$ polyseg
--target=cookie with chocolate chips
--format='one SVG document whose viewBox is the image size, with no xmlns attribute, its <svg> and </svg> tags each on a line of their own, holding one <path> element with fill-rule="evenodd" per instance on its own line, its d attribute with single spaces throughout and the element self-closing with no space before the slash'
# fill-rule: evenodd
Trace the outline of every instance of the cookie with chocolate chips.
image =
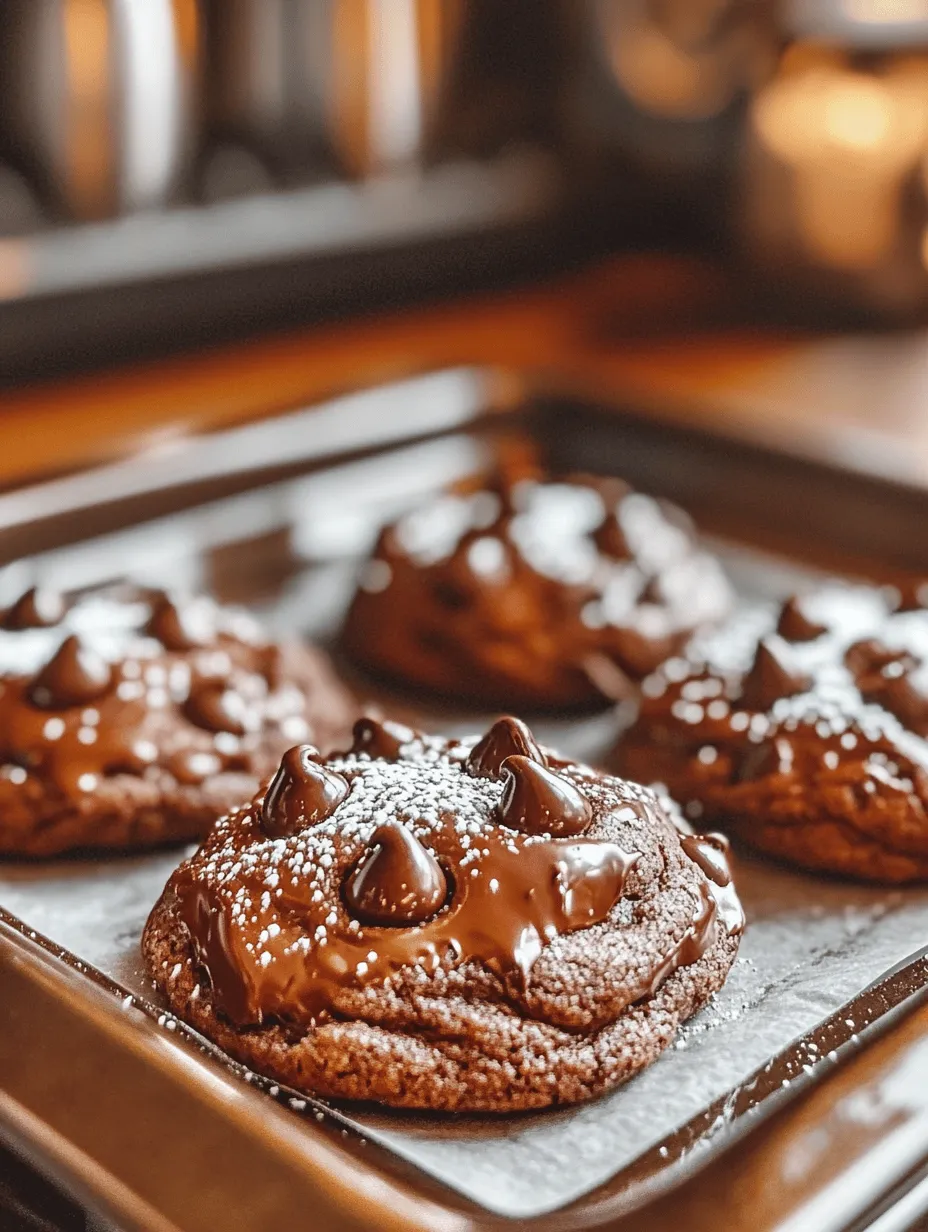
<svg viewBox="0 0 928 1232">
<path fill-rule="evenodd" d="M 721 620 L 730 610 L 731 592 L 718 562 L 698 545 L 691 523 L 678 508 L 633 491 L 620 481 L 582 477 L 555 483 L 534 476 L 488 480 L 484 488 L 445 494 L 386 527 L 363 573 L 343 631 L 346 652 L 361 666 L 393 681 L 483 706 L 545 711 L 592 707 L 634 691 L 634 684 L 683 643 L 694 629 Z"/>
<path fill-rule="evenodd" d="M 205 598 L 178 602 L 164 593 L 114 587 L 66 600 L 46 591 L 31 589 L 0 615 L 0 855 L 48 856 L 75 849 L 140 847 L 201 837 L 220 814 L 250 797 L 293 742 L 310 738 L 327 747 L 349 732 L 354 709 L 322 655 L 311 649 L 265 642 L 250 617 L 218 608 Z"/>
<path fill-rule="evenodd" d="M 928 877 L 928 610 L 882 591 L 830 585 L 814 593 L 789 599 L 779 611 L 750 610 L 714 635 L 695 638 L 683 656 L 672 658 L 644 682 L 641 714 L 616 751 L 619 771 L 648 782 L 662 781 L 698 825 L 722 826 L 759 849 L 805 867 L 876 881 L 903 882 Z"/>
<path fill-rule="evenodd" d="M 418 1109 L 506 1111 L 573 1103 L 614 1087 L 655 1059 L 685 1021 L 722 985 L 737 951 L 743 920 L 728 868 L 724 838 L 681 836 L 650 790 L 556 758 L 516 719 L 503 719 L 478 741 L 448 742 L 393 724 L 359 723 L 351 750 L 324 759 L 310 745 L 290 749 L 266 793 L 219 822 L 198 852 L 175 871 L 145 928 L 143 947 L 148 970 L 174 1012 L 251 1068 L 305 1093 Z"/>
</svg>

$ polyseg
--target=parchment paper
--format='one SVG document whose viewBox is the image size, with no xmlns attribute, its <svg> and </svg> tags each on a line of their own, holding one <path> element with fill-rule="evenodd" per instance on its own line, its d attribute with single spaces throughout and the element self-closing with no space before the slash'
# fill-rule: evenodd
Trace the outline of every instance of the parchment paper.
<svg viewBox="0 0 928 1232">
<path fill-rule="evenodd" d="M 365 1134 L 497 1213 L 523 1218 L 557 1208 L 594 1189 L 751 1073 L 773 1055 L 847 1002 L 869 983 L 928 940 L 928 890 L 880 891 L 814 879 L 740 858 L 735 873 L 750 919 L 739 958 L 725 987 L 708 1008 L 683 1029 L 675 1045 L 648 1071 L 611 1095 L 572 1110 L 519 1117 L 454 1119 L 366 1113 L 354 1119 Z M 129 991 L 151 1000 L 152 992 L 139 966 L 138 941 L 147 915 L 181 852 L 97 862 L 66 862 L 48 869 L 23 865 L 0 866 L 0 904 L 36 930 L 108 975 Z M 828 1059 L 809 1055 L 809 1064 L 828 1064 Z"/>
<path fill-rule="evenodd" d="M 694 1116 L 928 940 L 928 890 L 870 890 L 814 878 L 739 856 L 735 874 L 749 918 L 741 954 L 724 989 L 655 1065 L 614 1094 L 572 1110 L 500 1119 L 448 1119 L 367 1113 L 353 1118 L 362 1132 L 493 1211 L 519 1219 L 560 1207 L 597 1187 Z M 358 506 L 361 492 L 372 492 L 379 519 L 393 511 L 396 464 L 382 485 L 368 460 L 363 483 L 346 467 L 352 522 L 338 506 L 338 484 L 332 473 L 287 484 L 16 565 L 10 577 L 0 576 L 0 590 L 42 580 L 83 585 L 119 574 L 128 560 L 141 580 L 167 584 L 202 583 L 209 551 L 241 533 L 265 533 L 283 521 L 293 525 L 292 548 L 317 563 L 286 581 L 271 603 L 257 604 L 275 629 L 323 631 L 336 625 L 353 570 L 346 558 L 362 550 L 374 530 Z M 147 914 L 183 851 L 112 860 L 0 865 L 0 906 L 117 982 L 127 992 L 150 1000 L 153 994 L 140 968 L 138 942 Z M 755 598 L 788 590 L 797 583 L 793 565 L 726 549 L 725 555 L 743 595 Z M 539 736 L 568 754 L 593 759 L 614 739 L 617 717 L 538 726 Z M 425 487 L 425 451 L 433 449 L 432 465 L 443 482 L 474 460 L 470 442 L 450 440 L 420 449 L 414 472 Z M 423 724 L 477 730 L 479 722 L 432 715 Z M 807 1064 L 827 1066 L 834 1061 L 809 1054 Z"/>
</svg>

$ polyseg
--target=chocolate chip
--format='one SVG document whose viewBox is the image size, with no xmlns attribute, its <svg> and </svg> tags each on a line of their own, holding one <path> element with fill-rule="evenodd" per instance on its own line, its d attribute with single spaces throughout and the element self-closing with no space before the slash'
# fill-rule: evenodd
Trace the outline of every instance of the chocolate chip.
<svg viewBox="0 0 928 1232">
<path fill-rule="evenodd" d="M 89 703 L 104 695 L 110 688 L 112 681 L 112 668 L 96 653 L 83 645 L 76 635 L 71 635 L 61 645 L 53 657 L 38 673 L 31 684 L 28 695 L 33 705 L 45 709 L 63 709 Z"/>
<path fill-rule="evenodd" d="M 875 638 L 856 643 L 847 650 L 845 662 L 854 675 L 859 691 L 865 700 L 882 706 L 894 714 L 908 727 L 919 735 L 928 735 L 928 665 L 907 650 L 891 649 Z"/>
<path fill-rule="evenodd" d="M 717 833 L 704 835 L 687 835 L 681 839 L 681 845 L 685 853 L 700 869 L 709 880 L 722 887 L 728 886 L 731 882 L 731 873 L 729 865 L 730 844 L 725 836 Z"/>
<path fill-rule="evenodd" d="M 371 717 L 362 717 L 353 726 L 353 743 L 348 753 L 355 755 L 365 753 L 373 759 L 395 761 L 399 759 L 401 748 L 416 738 L 416 731 L 402 724 L 388 720 L 378 720 Z"/>
<path fill-rule="evenodd" d="M 614 512 L 610 512 L 593 534 L 593 539 L 600 552 L 616 560 L 625 560 L 632 559 L 633 555 L 621 526 Z"/>
<path fill-rule="evenodd" d="M 498 820 L 507 827 L 529 834 L 551 834 L 555 836 L 573 836 L 581 834 L 589 825 L 592 819 L 592 808 L 588 799 L 568 780 L 528 757 L 516 755 L 506 758 L 502 767 L 504 782 L 503 794 L 498 809 Z"/>
<path fill-rule="evenodd" d="M 316 760 L 320 754 L 311 745 L 294 746 L 284 754 L 281 764 L 266 793 L 261 812 L 262 829 L 270 837 L 282 837 L 295 834 L 328 818 L 348 795 L 349 785 L 346 778 L 322 765 Z"/>
<path fill-rule="evenodd" d="M 845 653 L 845 664 L 854 675 L 859 689 L 865 697 L 880 690 L 888 680 L 900 677 L 918 669 L 920 662 L 909 650 L 890 648 L 876 638 L 862 640 L 851 645 Z"/>
<path fill-rule="evenodd" d="M 658 575 L 648 579 L 638 596 L 638 602 L 641 604 L 647 604 L 660 606 L 666 604 L 666 598 L 663 592 L 662 578 Z"/>
<path fill-rule="evenodd" d="M 54 626 L 61 620 L 65 612 L 65 602 L 58 592 L 43 588 L 33 587 L 28 590 L 7 610 L 2 619 L 2 627 L 8 630 L 21 630 Z"/>
<path fill-rule="evenodd" d="M 779 737 L 771 741 L 767 739 L 756 744 L 749 744 L 744 749 L 734 778 L 738 782 L 748 782 L 774 775 L 788 774 L 792 770 L 794 757 L 792 744 L 786 739 Z"/>
<path fill-rule="evenodd" d="M 207 680 L 195 684 L 183 706 L 184 713 L 191 722 L 202 729 L 216 733 L 224 732 L 237 736 L 245 735 L 246 728 L 244 716 L 246 704 L 241 695 L 230 689 L 225 682 Z"/>
<path fill-rule="evenodd" d="M 791 670 L 783 660 L 782 652 L 772 639 L 764 639 L 759 643 L 752 667 L 743 679 L 740 702 L 745 708 L 756 711 L 767 711 L 778 699 L 804 692 L 810 685 L 810 678 Z"/>
<path fill-rule="evenodd" d="M 547 760 L 537 743 L 530 729 L 522 720 L 509 716 L 496 721 L 482 738 L 473 748 L 467 759 L 466 766 L 467 772 L 473 777 L 501 778 L 503 764 L 508 757 L 516 755 L 526 757 L 543 766 L 547 766 Z"/>
<path fill-rule="evenodd" d="M 198 629 L 190 611 L 179 606 L 166 595 L 161 595 L 155 600 L 146 629 L 147 633 L 158 640 L 168 650 L 174 652 L 182 652 L 207 644 L 210 639 L 203 628 Z"/>
<path fill-rule="evenodd" d="M 802 600 L 794 595 L 784 603 L 780 613 L 776 631 L 786 642 L 803 642 L 815 640 L 827 632 L 827 627 L 810 619 L 802 609 Z"/>
<path fill-rule="evenodd" d="M 603 633 L 603 646 L 622 669 L 629 673 L 632 678 L 637 679 L 655 670 L 672 651 L 673 643 L 669 637 L 659 637 L 646 635 L 640 629 L 629 624 L 604 627 Z"/>
<path fill-rule="evenodd" d="M 344 896 L 347 907 L 362 922 L 374 925 L 395 926 L 422 924 L 436 914 L 445 902 L 448 890 L 447 880 L 437 860 L 404 825 L 395 823 L 382 826 L 374 833 L 369 849 L 345 884 Z"/>
<path fill-rule="evenodd" d="M 223 762 L 216 754 L 204 751 L 183 750 L 170 757 L 167 768 L 181 784 L 195 786 L 222 772 Z"/>
</svg>

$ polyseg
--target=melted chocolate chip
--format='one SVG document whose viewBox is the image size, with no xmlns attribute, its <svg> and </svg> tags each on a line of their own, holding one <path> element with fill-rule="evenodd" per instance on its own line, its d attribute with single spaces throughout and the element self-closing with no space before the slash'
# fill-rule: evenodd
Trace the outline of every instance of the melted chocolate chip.
<svg viewBox="0 0 928 1232">
<path fill-rule="evenodd" d="M 383 926 L 406 926 L 423 924 L 437 913 L 445 902 L 448 887 L 446 878 L 439 863 L 405 826 L 397 823 L 381 826 L 373 835 L 369 851 L 345 883 L 344 896 L 346 904 L 354 916 L 367 924 Z"/>
<path fill-rule="evenodd" d="M 155 601 L 146 631 L 151 636 L 157 639 L 169 651 L 182 652 L 207 644 L 208 640 L 204 630 L 196 628 L 196 624 L 189 612 L 180 607 L 166 595 L 161 595 Z"/>
<path fill-rule="evenodd" d="M 362 717 L 353 726 L 353 742 L 349 752 L 354 755 L 365 753 L 373 759 L 395 761 L 399 759 L 401 748 L 415 739 L 416 735 L 414 730 L 402 724 L 388 720 L 379 720 L 369 717 Z"/>
<path fill-rule="evenodd" d="M 660 576 L 655 576 L 647 580 L 638 598 L 638 603 L 661 606 L 667 601 L 663 593 L 662 584 Z"/>
<path fill-rule="evenodd" d="M 759 643 L 752 667 L 742 681 L 741 704 L 748 709 L 765 712 L 779 699 L 803 692 L 809 687 L 810 682 L 808 678 L 791 670 L 783 661 L 779 649 L 772 639 L 764 639 Z"/>
<path fill-rule="evenodd" d="M 788 774 L 792 770 L 794 757 L 792 745 L 789 740 L 779 737 L 772 740 L 765 740 L 755 744 L 749 744 L 744 748 L 738 764 L 735 778 L 736 782 L 747 782 L 775 775 Z"/>
<path fill-rule="evenodd" d="M 731 882 L 731 873 L 729 865 L 730 844 L 724 835 L 713 833 L 704 835 L 687 835 L 681 839 L 681 846 L 686 854 L 715 885 L 726 888 Z"/>
<path fill-rule="evenodd" d="M 221 681 L 206 680 L 195 684 L 183 707 L 186 717 L 197 726 L 205 730 L 216 733 L 224 732 L 237 736 L 244 736 L 246 729 L 244 718 L 245 703 L 243 698 Z"/>
<path fill-rule="evenodd" d="M 99 655 L 82 645 L 77 636 L 71 635 L 63 642 L 53 657 L 34 678 L 28 693 L 29 700 L 33 705 L 43 709 L 65 709 L 91 702 L 107 693 L 112 683 L 112 669 Z"/>
<path fill-rule="evenodd" d="M 781 610 L 776 631 L 786 642 L 803 642 L 815 640 L 827 632 L 827 627 L 810 619 L 803 611 L 801 598 L 794 596 L 786 601 Z"/>
<path fill-rule="evenodd" d="M 864 696 L 879 691 L 887 681 L 904 675 L 919 668 L 919 661 L 907 650 L 890 648 L 877 638 L 860 640 L 849 647 L 845 655 L 845 663 L 855 677 L 859 689 Z"/>
<path fill-rule="evenodd" d="M 223 761 L 215 753 L 184 750 L 172 756 L 168 763 L 167 768 L 181 784 L 195 786 L 220 773 L 223 768 Z"/>
<path fill-rule="evenodd" d="M 262 928 L 278 907 L 259 908 L 256 921 L 234 915 L 228 902 L 195 875 L 193 868 L 182 869 L 174 878 L 181 912 L 193 939 L 199 959 L 208 972 L 219 1003 L 234 1021 L 242 1024 L 279 1016 L 325 1022 L 344 989 L 380 982 L 404 967 L 418 966 L 427 972 L 476 960 L 499 978 L 506 993 L 518 1001 L 528 986 L 531 970 L 544 948 L 554 937 L 604 921 L 620 897 L 637 856 L 608 841 L 532 839 L 502 831 L 483 834 L 471 862 L 461 865 L 462 854 L 453 835 L 436 833 L 433 840 L 445 866 L 456 870 L 451 910 L 434 909 L 431 917 L 418 927 L 388 927 L 413 924 L 413 920 L 379 919 L 387 928 L 373 936 L 329 923 L 331 901 L 314 902 L 306 892 L 305 879 L 281 866 L 284 914 L 279 933 L 261 943 Z M 352 912 L 380 902 L 375 881 L 369 899 L 365 891 L 372 855 L 366 854 L 342 892 Z M 267 881 L 264 869 L 244 868 L 238 881 L 258 904 Z M 327 942 L 307 949 L 296 942 L 304 936 L 314 937 L 321 928 Z M 273 955 L 266 967 L 259 959 L 261 949 Z M 365 882 L 348 889 L 366 869 Z"/>
<path fill-rule="evenodd" d="M 561 837 L 580 835 L 588 827 L 592 819 L 592 808 L 590 802 L 571 782 L 528 757 L 516 755 L 508 757 L 501 766 L 504 785 L 498 816 L 500 822 L 510 828 L 528 834 L 550 834 Z"/>
<path fill-rule="evenodd" d="M 65 604 L 61 595 L 54 591 L 43 588 L 33 587 L 26 591 L 5 613 L 2 620 L 2 627 L 8 630 L 20 630 L 55 626 L 65 614 Z"/>
<path fill-rule="evenodd" d="M 506 716 L 496 721 L 485 735 L 473 748 L 466 761 L 466 769 L 471 776 L 495 779 L 502 777 L 502 767 L 507 758 L 518 755 L 530 759 L 542 766 L 547 766 L 547 759 L 541 750 L 528 726 L 520 719 Z"/>
<path fill-rule="evenodd" d="M 311 745 L 294 746 L 285 753 L 281 764 L 266 793 L 261 811 L 261 827 L 269 837 L 281 837 L 295 834 L 328 818 L 348 795 L 349 785 L 346 779 L 318 762 L 319 753 Z"/>
<path fill-rule="evenodd" d="M 924 667 L 901 677 L 887 681 L 884 689 L 879 699 L 884 706 L 893 713 L 911 730 L 922 737 L 928 736 L 928 671 Z"/>
<path fill-rule="evenodd" d="M 635 991 L 637 1000 L 644 996 L 653 996 L 673 973 L 681 968 L 696 964 L 715 942 L 719 910 L 719 900 L 707 885 L 703 884 L 700 888 L 700 899 L 691 923 L 675 947 L 650 975 L 647 981 L 638 986 Z M 740 914 L 740 906 L 735 898 L 736 909 Z M 737 927 L 728 931 L 741 931 Z"/>
<path fill-rule="evenodd" d="M 853 644 L 847 651 L 844 661 L 855 676 L 858 689 L 865 700 L 883 706 L 919 736 L 928 734 L 928 666 L 907 650 L 892 649 L 874 638 Z"/>
</svg>

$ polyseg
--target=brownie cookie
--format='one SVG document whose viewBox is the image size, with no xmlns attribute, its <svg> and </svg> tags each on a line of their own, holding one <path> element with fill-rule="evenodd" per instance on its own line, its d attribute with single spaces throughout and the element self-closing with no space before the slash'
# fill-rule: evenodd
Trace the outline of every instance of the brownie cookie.
<svg viewBox="0 0 928 1232">
<path fill-rule="evenodd" d="M 903 882 L 928 876 L 928 611 L 871 589 L 830 586 L 810 595 L 789 599 L 779 611 L 748 611 L 714 635 L 695 638 L 683 657 L 673 657 L 644 682 L 640 717 L 618 747 L 617 766 L 632 777 L 662 782 L 698 824 L 721 825 L 759 849 L 800 865 L 876 881 Z"/>
<path fill-rule="evenodd" d="M 727 865 L 724 838 L 681 837 L 650 790 L 558 759 L 539 747 L 524 724 L 504 718 L 479 741 L 447 742 L 392 724 L 360 720 L 351 751 L 324 759 L 309 746 L 290 749 L 266 794 L 219 822 L 198 852 L 173 874 L 142 938 L 147 968 L 175 1012 L 254 1070 L 304 1092 L 411 1108 L 502 1112 L 579 1101 L 615 1086 L 655 1059 L 685 1021 L 721 986 L 736 955 L 743 919 Z"/>
<path fill-rule="evenodd" d="M 722 619 L 730 609 L 731 591 L 718 562 L 698 546 L 691 523 L 679 509 L 631 490 L 621 481 L 581 477 L 561 482 L 496 477 L 480 490 L 447 493 L 385 528 L 364 571 L 344 628 L 343 643 L 350 656 L 366 669 L 403 683 L 483 706 L 546 711 L 593 706 L 633 691 L 632 685 L 687 639 L 694 629 Z"/>
<path fill-rule="evenodd" d="M 250 797 L 294 740 L 311 738 L 327 746 L 344 737 L 356 712 L 322 656 L 312 649 L 264 642 L 249 616 L 220 609 L 204 598 L 178 604 L 164 593 L 113 587 L 64 601 L 57 595 L 31 590 L 0 616 L 0 854 L 46 856 L 74 849 L 137 847 L 201 837 L 219 815 Z"/>
</svg>

